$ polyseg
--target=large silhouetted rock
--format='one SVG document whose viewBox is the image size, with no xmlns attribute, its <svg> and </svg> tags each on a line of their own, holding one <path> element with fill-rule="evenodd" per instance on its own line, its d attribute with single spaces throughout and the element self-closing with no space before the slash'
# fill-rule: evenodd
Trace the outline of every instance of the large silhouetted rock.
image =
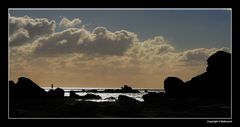
<svg viewBox="0 0 240 127">
<path fill-rule="evenodd" d="M 207 60 L 208 63 L 207 72 L 212 73 L 219 75 L 226 75 L 222 73 L 225 72 L 229 75 L 230 75 L 231 67 L 231 54 L 223 51 L 218 51 L 218 52 L 210 56 Z M 218 73 L 219 72 L 221 73 Z"/>
<path fill-rule="evenodd" d="M 228 102 L 230 101 L 231 89 L 231 54 L 223 51 L 219 51 L 209 57 L 207 61 L 208 62 L 208 66 L 205 73 L 199 75 L 186 82 L 187 89 L 189 96 L 203 97 L 212 98 L 216 98 L 221 99 Z"/>
<path fill-rule="evenodd" d="M 230 102 L 231 90 L 231 54 L 223 51 L 219 51 L 207 58 L 208 66 L 205 72 L 193 78 L 185 83 L 180 79 L 175 77 L 168 77 L 164 82 L 164 88 L 167 95 L 172 96 L 178 97 L 181 96 L 189 97 L 206 98 L 213 98 L 217 99 L 222 100 L 225 102 Z"/>
<path fill-rule="evenodd" d="M 169 77 L 165 79 L 164 84 L 164 88 L 167 95 L 175 97 L 179 97 L 183 96 L 184 92 L 184 88 L 185 88 L 184 82 L 180 79 L 176 77 Z"/>
<path fill-rule="evenodd" d="M 18 80 L 18 81 L 15 85 L 13 81 L 9 81 L 9 91 L 10 97 L 15 98 L 42 98 L 46 96 L 46 94 L 45 90 L 40 87 L 35 83 L 31 80 L 27 78 L 23 77 L 20 77 Z"/>
<path fill-rule="evenodd" d="M 19 90 L 17 89 L 19 89 L 17 85 L 12 81 L 9 81 L 9 95 L 11 98 L 18 97 L 19 94 L 20 96 Z"/>
</svg>

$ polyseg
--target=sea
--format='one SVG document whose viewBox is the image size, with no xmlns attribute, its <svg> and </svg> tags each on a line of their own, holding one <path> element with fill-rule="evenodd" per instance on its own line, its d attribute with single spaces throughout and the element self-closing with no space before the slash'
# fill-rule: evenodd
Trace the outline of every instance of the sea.
<svg viewBox="0 0 240 127">
<path fill-rule="evenodd" d="M 140 88 L 134 90 L 137 90 L 141 93 L 107 93 L 103 92 L 104 90 L 109 89 L 120 89 L 118 88 L 85 88 L 67 87 L 61 87 L 64 91 L 64 96 L 67 97 L 70 95 L 70 91 L 75 91 L 76 94 L 82 96 L 83 96 L 87 94 L 93 94 L 98 95 L 103 99 L 90 99 L 87 101 L 100 102 L 112 102 L 116 101 L 119 95 L 124 95 L 135 99 L 142 102 L 144 101 L 142 97 L 144 95 L 148 93 L 149 92 L 154 92 L 158 93 L 160 92 L 164 92 L 164 90 L 162 89 L 152 89 Z M 48 87 L 44 87 L 45 91 L 48 91 L 52 88 Z M 77 99 L 77 101 L 82 101 L 81 99 Z M 91 90 L 94 90 L 94 92 L 91 92 Z M 54 87 L 53 89 L 55 89 Z"/>
</svg>

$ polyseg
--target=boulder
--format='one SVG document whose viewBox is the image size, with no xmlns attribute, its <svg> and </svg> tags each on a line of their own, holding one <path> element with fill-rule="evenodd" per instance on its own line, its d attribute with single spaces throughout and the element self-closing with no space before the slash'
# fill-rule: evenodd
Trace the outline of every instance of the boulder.
<svg viewBox="0 0 240 127">
<path fill-rule="evenodd" d="M 175 97 L 180 97 L 184 95 L 184 91 L 185 87 L 184 82 L 180 79 L 176 77 L 169 77 L 165 79 L 164 84 L 164 89 L 167 95 Z"/>
<path fill-rule="evenodd" d="M 201 97 L 208 98 L 213 98 L 223 100 L 226 102 L 230 102 L 231 92 L 231 54 L 223 51 L 218 51 L 207 59 L 208 64 L 207 71 L 197 76 L 192 78 L 191 80 L 186 82 L 187 89 L 186 89 L 189 96 L 193 96 L 203 98 Z"/>
<path fill-rule="evenodd" d="M 218 71 L 219 73 L 220 71 L 220 74 L 224 73 L 224 72 L 228 74 L 229 75 L 230 75 L 231 67 L 231 54 L 223 51 L 219 51 L 209 57 L 207 60 L 208 63 L 207 72 L 212 73 L 219 75 Z"/>
<path fill-rule="evenodd" d="M 23 77 L 19 77 L 21 78 L 18 78 L 18 82 L 16 84 L 12 81 L 9 82 L 9 91 L 10 97 L 17 98 L 42 98 L 46 97 L 47 93 L 46 94 L 45 90 L 40 87 L 35 83 L 31 80 L 27 78 Z"/>
</svg>

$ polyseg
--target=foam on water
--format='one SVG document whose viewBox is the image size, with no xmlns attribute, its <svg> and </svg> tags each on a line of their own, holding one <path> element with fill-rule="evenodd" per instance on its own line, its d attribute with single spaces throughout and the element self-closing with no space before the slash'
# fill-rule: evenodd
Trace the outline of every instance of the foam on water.
<svg viewBox="0 0 240 127">
<path fill-rule="evenodd" d="M 125 95 L 135 99 L 139 101 L 143 101 L 143 100 L 142 96 L 148 93 L 149 92 L 161 92 L 164 90 L 156 89 L 136 89 L 140 91 L 140 93 L 112 93 L 96 92 L 83 92 L 81 88 L 64 88 L 65 93 L 64 96 L 67 97 L 70 95 L 70 91 L 73 90 L 75 91 L 77 95 L 83 96 L 87 94 L 93 94 L 98 95 L 103 99 L 90 99 L 87 101 L 102 102 L 112 102 L 116 100 L 117 100 L 118 96 L 121 95 Z M 100 91 L 106 90 L 104 89 L 94 89 L 95 90 Z M 89 90 L 94 90 L 90 89 L 85 89 L 84 90 L 88 91 Z M 50 88 L 45 88 L 46 91 L 50 90 L 48 89 Z M 112 97 L 116 99 L 107 99 L 109 98 Z M 82 100 L 80 99 L 76 99 L 80 101 Z"/>
</svg>

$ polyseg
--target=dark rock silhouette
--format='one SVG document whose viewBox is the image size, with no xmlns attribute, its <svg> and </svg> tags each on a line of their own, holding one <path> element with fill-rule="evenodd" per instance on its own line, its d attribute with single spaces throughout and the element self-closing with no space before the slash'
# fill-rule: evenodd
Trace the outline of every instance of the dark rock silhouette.
<svg viewBox="0 0 240 127">
<path fill-rule="evenodd" d="M 64 96 L 64 90 L 60 88 L 56 88 L 54 91 L 54 89 L 50 89 L 48 92 L 48 97 L 55 98 L 63 98 Z"/>
<path fill-rule="evenodd" d="M 19 87 L 17 86 L 16 85 L 13 81 L 9 81 L 9 94 L 10 98 L 14 98 L 19 96 L 17 95 L 20 95 L 19 90 L 18 92 Z"/>
<path fill-rule="evenodd" d="M 134 104 L 139 103 L 139 101 L 133 98 L 123 95 L 119 95 L 118 98 L 117 102 L 121 104 L 126 104 L 126 105 L 130 104 Z"/>
<path fill-rule="evenodd" d="M 54 89 L 50 89 L 47 93 L 49 97 L 54 97 L 55 95 L 55 90 Z"/>
<path fill-rule="evenodd" d="M 129 86 L 125 85 L 124 86 L 120 88 L 124 91 L 131 91 L 133 89 Z"/>
<path fill-rule="evenodd" d="M 41 98 L 46 97 L 47 93 L 46 94 L 45 90 L 40 87 L 35 83 L 31 80 L 27 78 L 23 77 L 19 77 L 21 78 L 18 78 L 18 82 L 16 84 L 12 81 L 9 81 L 9 91 L 10 97 L 15 98 Z"/>
<path fill-rule="evenodd" d="M 56 97 L 62 97 L 63 99 L 64 95 L 64 90 L 60 88 L 57 88 L 55 89 Z"/>
<path fill-rule="evenodd" d="M 228 76 L 229 76 L 231 69 L 231 54 L 223 51 L 218 51 L 218 52 L 210 56 L 207 60 L 208 63 L 207 72 L 212 73 L 219 75 L 219 74 L 218 72 L 223 73 L 223 72 L 227 72 Z M 220 74 L 220 75 L 224 75 L 225 74 Z"/>
<path fill-rule="evenodd" d="M 142 96 L 142 97 L 144 101 L 144 102 L 149 103 L 160 103 L 158 102 L 163 103 L 164 103 L 167 97 L 166 93 L 162 92 L 158 93 L 154 92 L 150 92 L 146 94 Z"/>
<path fill-rule="evenodd" d="M 84 96 L 80 99 L 100 99 L 102 98 L 98 95 L 90 94 L 88 94 Z"/>
<path fill-rule="evenodd" d="M 194 98 L 201 98 L 202 103 L 204 98 L 207 99 L 211 98 L 215 100 L 218 100 L 225 103 L 230 104 L 231 90 L 231 54 L 223 51 L 219 51 L 207 58 L 208 66 L 205 72 L 197 76 L 192 78 L 191 80 L 184 83 L 182 80 L 176 77 L 169 77 L 165 79 L 164 84 L 164 89 L 166 94 L 160 93 L 150 93 L 143 95 L 144 102 L 153 103 L 166 100 L 166 98 L 171 97 L 177 98 L 181 97 Z"/>
<path fill-rule="evenodd" d="M 133 90 L 130 86 L 124 85 L 123 88 L 122 86 L 120 91 L 124 93 L 141 93 L 137 90 Z"/>
<path fill-rule="evenodd" d="M 204 73 L 193 78 L 185 83 L 187 87 L 187 93 L 191 96 L 213 98 L 217 98 L 223 100 L 227 102 L 230 102 L 231 90 L 231 54 L 223 51 L 219 51 L 214 54 L 210 56 L 207 60 L 208 63 L 207 72 Z"/>
<path fill-rule="evenodd" d="M 70 96 L 68 97 L 72 98 L 76 98 L 80 96 L 78 95 L 77 95 L 75 91 L 71 90 L 70 92 Z"/>
<path fill-rule="evenodd" d="M 179 97 L 183 96 L 184 92 L 184 86 L 185 88 L 184 82 L 180 79 L 176 77 L 169 77 L 165 79 L 164 84 L 164 89 L 167 95 L 175 97 Z"/>
<path fill-rule="evenodd" d="M 116 102 L 98 102 L 84 101 L 86 99 L 101 99 L 100 95 L 88 94 L 84 96 L 80 96 L 75 93 L 75 91 L 70 91 L 70 95 L 69 98 L 63 99 L 58 99 L 64 97 L 64 91 L 60 88 L 48 90 L 48 93 L 28 78 L 20 77 L 16 85 L 13 81 L 9 81 L 10 108 L 9 112 L 10 116 L 15 118 L 28 117 L 59 118 L 88 117 L 135 117 L 133 118 L 142 117 L 164 117 L 162 118 L 171 117 L 195 117 L 219 118 L 230 117 L 231 113 L 230 99 L 231 95 L 231 61 L 231 54 L 221 51 L 219 51 L 208 58 L 208 66 L 205 72 L 184 83 L 182 80 L 176 77 L 169 77 L 164 82 L 165 93 L 161 92 L 159 93 L 149 92 L 143 96 L 144 102 L 141 102 L 133 98 L 123 95 L 119 95 Z M 108 91 L 114 93 L 130 93 L 139 92 L 128 86 L 125 86 L 120 89 L 114 90 L 106 90 L 102 92 Z M 83 99 L 83 101 L 76 101 L 75 99 Z M 52 98 L 50 99 L 44 99 L 46 98 Z"/>
<path fill-rule="evenodd" d="M 231 88 L 231 54 L 223 51 L 218 51 L 207 59 L 208 64 L 207 71 L 193 78 L 185 83 L 180 79 L 176 77 L 168 77 L 164 82 L 164 88 L 167 95 L 175 97 L 180 97 L 184 96 L 186 97 L 207 98 L 213 98 L 221 100 L 225 102 L 230 102 Z"/>
<path fill-rule="evenodd" d="M 107 89 L 103 91 L 106 93 L 140 93 L 140 91 L 132 89 L 130 86 L 124 85 L 124 86 L 120 88 L 122 89 Z"/>
</svg>

